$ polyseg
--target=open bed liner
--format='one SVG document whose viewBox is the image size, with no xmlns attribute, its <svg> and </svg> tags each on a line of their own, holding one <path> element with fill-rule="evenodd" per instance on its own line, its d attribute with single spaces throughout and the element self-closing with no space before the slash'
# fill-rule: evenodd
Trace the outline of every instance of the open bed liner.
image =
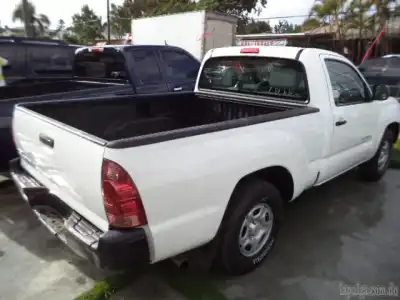
<svg viewBox="0 0 400 300">
<path fill-rule="evenodd" d="M 264 103 L 257 104 L 236 101 L 225 98 L 218 99 L 189 93 L 174 93 L 174 94 L 127 96 L 101 99 L 95 102 L 88 100 L 61 101 L 32 104 L 23 104 L 27 108 L 40 114 L 101 139 L 109 142 L 107 147 L 120 148 L 146 144 L 238 127 L 274 120 L 315 112 L 316 109 L 308 107 L 285 107 Z"/>
</svg>

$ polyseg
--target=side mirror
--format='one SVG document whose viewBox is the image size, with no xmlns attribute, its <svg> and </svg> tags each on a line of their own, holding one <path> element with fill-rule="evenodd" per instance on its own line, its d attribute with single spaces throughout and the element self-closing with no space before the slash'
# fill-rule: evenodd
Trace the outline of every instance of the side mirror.
<svg viewBox="0 0 400 300">
<path fill-rule="evenodd" d="M 381 101 L 385 100 L 389 98 L 389 88 L 385 85 L 374 85 L 372 89 L 373 95 L 373 99 L 375 100 L 379 100 Z"/>
<path fill-rule="evenodd" d="M 7 64 L 2 67 L 5 71 L 6 70 L 11 68 L 11 64 Z"/>
</svg>

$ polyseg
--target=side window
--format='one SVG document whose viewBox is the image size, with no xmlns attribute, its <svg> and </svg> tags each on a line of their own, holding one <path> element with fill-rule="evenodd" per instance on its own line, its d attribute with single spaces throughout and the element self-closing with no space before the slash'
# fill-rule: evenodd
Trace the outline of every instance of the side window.
<svg viewBox="0 0 400 300">
<path fill-rule="evenodd" d="M 352 67 L 345 63 L 340 61 L 334 60 L 325 60 L 326 65 L 330 79 L 332 88 L 335 102 L 336 105 L 348 105 L 366 102 L 370 96 L 368 91 L 363 81 L 358 74 Z"/>
<path fill-rule="evenodd" d="M 154 52 L 150 50 L 136 50 L 132 52 L 132 57 L 134 61 L 134 65 L 133 70 L 136 75 L 142 84 L 154 84 L 162 82 L 162 75 L 158 65 L 156 57 Z"/>
<path fill-rule="evenodd" d="M 200 65 L 200 63 L 192 57 L 183 52 L 179 51 L 163 50 L 161 52 L 161 56 L 166 68 L 168 78 L 179 79 L 196 79 L 197 75 Z"/>
<path fill-rule="evenodd" d="M 8 61 L 11 68 L 7 69 L 3 69 L 3 72 L 6 78 L 10 79 L 10 77 L 22 77 L 26 76 L 25 67 L 25 47 L 17 45 L 17 46 L 4 44 L 0 46 L 0 57 L 2 57 Z"/>
<path fill-rule="evenodd" d="M 27 50 L 29 67 L 32 71 L 36 72 L 55 71 L 72 71 L 72 64 L 73 62 L 74 48 L 42 45 L 28 45 Z"/>
<path fill-rule="evenodd" d="M 86 50 L 84 50 L 75 55 L 75 75 L 82 77 L 109 78 L 127 79 L 127 75 L 125 69 L 125 59 L 122 53 L 118 51 L 113 51 L 113 49 L 108 49 L 111 51 L 95 52 L 89 52 Z"/>
</svg>

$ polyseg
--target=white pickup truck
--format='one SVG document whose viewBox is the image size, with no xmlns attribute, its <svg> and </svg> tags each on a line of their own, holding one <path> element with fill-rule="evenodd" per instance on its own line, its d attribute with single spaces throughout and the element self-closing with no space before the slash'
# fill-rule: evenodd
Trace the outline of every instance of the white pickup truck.
<svg viewBox="0 0 400 300">
<path fill-rule="evenodd" d="M 231 47 L 210 50 L 204 58 L 193 93 L 105 97 L 100 101 L 78 100 L 18 104 L 13 112 L 13 135 L 20 157 L 10 162 L 11 175 L 20 192 L 42 223 L 74 250 L 103 268 L 123 268 L 142 262 L 153 263 L 187 253 L 207 253 L 206 257 L 229 274 L 243 274 L 256 268 L 265 258 L 274 244 L 282 220 L 284 204 L 295 199 L 305 190 L 322 184 L 351 169 L 359 167 L 361 177 L 368 181 L 378 181 L 387 170 L 393 144 L 399 133 L 400 107 L 396 100 L 388 96 L 385 86 L 370 87 L 354 65 L 338 54 L 318 49 L 270 46 L 253 48 Z"/>
</svg>

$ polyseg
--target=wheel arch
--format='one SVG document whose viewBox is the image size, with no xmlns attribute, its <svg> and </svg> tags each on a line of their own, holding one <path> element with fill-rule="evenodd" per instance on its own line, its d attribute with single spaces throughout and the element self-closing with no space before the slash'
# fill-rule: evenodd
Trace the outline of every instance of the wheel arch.
<svg viewBox="0 0 400 300">
<path fill-rule="evenodd" d="M 269 167 L 263 168 L 252 172 L 242 177 L 236 184 L 231 194 L 223 216 L 221 224 L 223 223 L 230 209 L 233 205 L 233 196 L 235 192 L 248 182 L 252 180 L 259 179 L 268 182 L 277 188 L 282 198 L 284 203 L 288 203 L 292 198 L 294 194 L 294 181 L 292 175 L 286 167 L 280 166 L 271 166 Z"/>
<path fill-rule="evenodd" d="M 386 130 L 390 130 L 394 134 L 394 138 L 393 142 L 394 144 L 397 140 L 399 133 L 400 123 L 396 122 L 392 122 L 394 123 L 389 124 L 386 129 Z"/>
</svg>

